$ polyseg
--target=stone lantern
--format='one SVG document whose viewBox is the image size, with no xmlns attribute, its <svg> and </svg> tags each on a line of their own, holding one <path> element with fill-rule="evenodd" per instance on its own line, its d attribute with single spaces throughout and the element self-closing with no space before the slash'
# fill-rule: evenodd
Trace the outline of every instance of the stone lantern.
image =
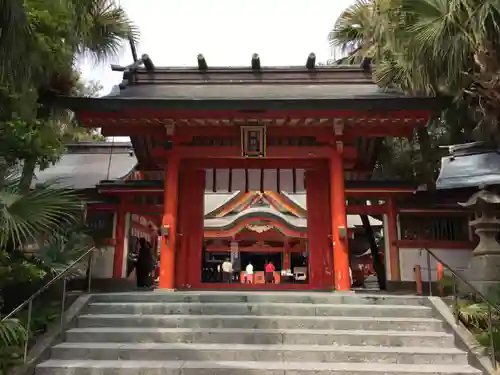
<svg viewBox="0 0 500 375">
<path fill-rule="evenodd" d="M 500 195 L 484 189 L 470 196 L 467 202 L 458 204 L 464 207 L 472 209 L 475 215 L 474 219 L 470 221 L 469 225 L 474 231 L 479 238 L 479 242 L 473 252 L 472 256 L 466 276 L 466 279 L 482 293 L 488 295 L 497 292 L 500 287 L 500 245 L 497 239 L 498 234 L 500 231 L 500 219 L 496 216 L 500 207 Z"/>
</svg>

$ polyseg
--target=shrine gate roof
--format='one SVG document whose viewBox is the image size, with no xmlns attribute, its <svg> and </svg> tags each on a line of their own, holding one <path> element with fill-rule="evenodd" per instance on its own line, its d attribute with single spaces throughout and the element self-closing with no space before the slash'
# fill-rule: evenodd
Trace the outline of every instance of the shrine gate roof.
<svg viewBox="0 0 500 375">
<path fill-rule="evenodd" d="M 316 66 L 312 68 L 292 66 L 286 67 L 263 67 L 255 70 L 250 67 L 211 67 L 204 69 L 193 67 L 156 67 L 152 70 L 139 67 L 127 68 L 115 68 L 115 70 L 125 70 L 123 82 L 114 88 L 110 95 L 100 98 L 69 97 L 59 98 L 59 103 L 77 111 L 117 111 L 121 109 L 142 108 L 168 110 L 182 109 L 195 110 L 248 110 L 262 108 L 264 105 L 266 110 L 377 110 L 431 110 L 439 108 L 442 104 L 437 98 L 421 97 L 408 97 L 396 90 L 381 89 L 373 82 L 371 71 L 357 66 L 337 66 Z M 314 108 L 310 107 L 314 102 Z"/>
</svg>

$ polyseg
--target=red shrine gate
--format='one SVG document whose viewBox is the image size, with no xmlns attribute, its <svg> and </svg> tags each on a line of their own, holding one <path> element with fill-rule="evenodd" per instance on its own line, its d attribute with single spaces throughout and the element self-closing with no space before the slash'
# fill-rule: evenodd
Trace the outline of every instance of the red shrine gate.
<svg viewBox="0 0 500 375">
<path fill-rule="evenodd" d="M 350 289 L 349 262 L 347 248 L 347 229 L 344 199 L 343 178 L 341 157 L 337 152 L 331 159 L 330 166 L 325 160 L 276 160 L 268 159 L 262 160 L 216 159 L 208 160 L 209 165 L 224 168 L 242 169 L 247 173 L 252 170 L 262 172 L 294 170 L 290 166 L 299 167 L 305 171 L 302 177 L 307 190 L 308 217 L 307 234 L 309 254 L 309 284 L 299 284 L 283 285 L 282 288 L 301 288 L 328 289 L 332 287 L 333 279 L 333 264 L 337 275 L 336 289 Z M 200 268 L 203 244 L 203 203 L 207 171 L 198 168 L 207 161 L 194 159 L 177 162 L 181 172 L 178 176 L 180 183 L 177 197 L 168 189 L 169 173 L 167 169 L 165 196 L 165 211 L 170 207 L 179 207 L 178 217 L 164 215 L 163 226 L 175 222 L 179 226 L 173 230 L 180 234 L 173 245 L 170 241 L 168 245 L 179 249 L 177 259 L 173 251 L 166 254 L 168 262 L 161 261 L 161 274 L 169 276 L 165 279 L 160 276 L 160 287 L 170 288 L 189 285 L 193 288 L 202 288 Z M 335 252 L 331 254 L 331 247 L 330 233 L 336 228 L 336 240 Z M 256 221 L 262 222 L 266 218 L 254 217 Z M 330 195 L 330 185 L 334 191 Z M 264 163 L 267 169 L 261 169 Z M 276 184 L 280 184 L 279 175 Z M 334 215 L 330 215 L 329 206 Z M 177 264 L 175 268 L 168 265 Z"/>
<path fill-rule="evenodd" d="M 207 185 L 207 170 L 242 170 L 246 182 L 240 188 L 247 192 L 256 181 L 246 177 L 250 170 L 258 171 L 258 189 L 263 191 L 269 180 L 264 177 L 273 172 L 277 177 L 272 181 L 277 191 L 282 190 L 280 174 L 282 170 L 303 171 L 302 179 L 293 179 L 293 184 L 301 184 L 307 188 L 307 233 L 310 262 L 310 283 L 301 285 L 283 285 L 283 288 L 302 288 L 348 290 L 350 286 L 346 215 L 345 178 L 361 180 L 370 178 L 376 158 L 376 143 L 384 136 L 409 136 L 417 126 L 425 126 L 436 102 L 430 98 L 408 98 L 395 94 L 381 93 L 371 79 L 371 73 L 355 67 L 316 67 L 310 55 L 307 67 L 262 68 L 253 61 L 252 68 L 207 68 L 202 57 L 197 68 L 138 68 L 134 66 L 126 70 L 119 95 L 102 98 L 61 98 L 61 103 L 75 111 L 83 125 L 102 128 L 103 136 L 130 136 L 139 162 L 138 170 L 164 171 L 164 193 L 161 226 L 163 237 L 160 254 L 160 288 L 202 287 L 200 268 L 203 244 L 204 189 L 231 191 L 235 182 L 241 184 L 242 178 L 230 171 L 226 186 Z M 115 269 L 121 269 L 119 252 L 115 259 Z"/>
</svg>

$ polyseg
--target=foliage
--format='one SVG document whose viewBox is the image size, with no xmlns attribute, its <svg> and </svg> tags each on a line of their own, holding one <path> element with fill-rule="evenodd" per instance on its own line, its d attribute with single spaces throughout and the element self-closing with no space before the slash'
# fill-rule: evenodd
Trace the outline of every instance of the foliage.
<svg viewBox="0 0 500 375">
<path fill-rule="evenodd" d="M 8 368 L 18 363 L 23 353 L 23 344 L 27 338 L 27 331 L 18 319 L 8 319 L 0 323 L 0 375 L 7 375 Z"/>
<path fill-rule="evenodd" d="M 0 0 L 1 27 L 0 42 L 0 135 L 0 157 L 4 157 L 8 167 L 15 166 L 16 162 L 22 162 L 23 178 L 19 181 L 25 191 L 29 187 L 36 167 L 44 168 L 56 161 L 63 150 L 63 142 L 100 139 L 99 135 L 79 127 L 72 115 L 60 110 L 53 102 L 56 95 L 94 95 L 98 87 L 93 82 L 86 86 L 81 83 L 80 74 L 74 69 L 77 56 L 89 56 L 96 62 L 102 62 L 116 55 L 125 40 L 137 40 L 138 32 L 121 7 L 111 0 Z"/>
<path fill-rule="evenodd" d="M 0 188 L 0 247 L 15 249 L 37 241 L 44 240 L 66 228 L 81 220 L 84 208 L 82 202 L 74 191 L 62 188 L 54 182 L 39 185 L 27 192 L 21 192 L 18 183 L 19 179 L 11 175 Z"/>
<path fill-rule="evenodd" d="M 92 237 L 86 235 L 77 225 L 83 217 L 82 203 L 78 196 L 70 190 L 58 188 L 55 184 L 41 185 L 26 193 L 20 193 L 16 179 L 7 179 L 8 183 L 0 188 L 0 205 L 2 205 L 0 221 L 0 289 L 3 302 L 0 306 L 3 313 L 10 312 L 59 273 L 93 247 Z M 29 332 L 26 331 L 27 319 L 27 311 L 21 311 L 12 319 L 0 323 L 0 374 L 7 374 L 7 369 L 21 360 L 25 341 L 29 339 L 29 346 L 37 335 L 44 332 L 49 324 L 58 317 L 61 309 L 60 301 L 60 291 L 58 285 L 54 284 L 57 290 L 46 290 L 43 296 L 34 302 Z M 84 273 L 81 265 L 73 270 L 67 277 L 82 277 Z"/>
<path fill-rule="evenodd" d="M 0 290 L 4 291 L 8 286 L 18 284 L 37 284 L 47 276 L 47 271 L 43 269 L 35 263 L 30 261 L 25 257 L 23 252 L 19 251 L 9 253 L 5 251 L 0 251 Z"/>
<path fill-rule="evenodd" d="M 7 319 L 0 323 L 0 347 L 5 346 L 20 344 L 24 340 L 26 336 L 26 331 L 19 320 L 15 319 Z"/>
<path fill-rule="evenodd" d="M 453 277 L 445 273 L 439 282 L 439 287 L 443 292 L 445 296 L 448 296 L 453 294 L 453 289 L 454 281 Z"/>
<path fill-rule="evenodd" d="M 73 262 L 95 246 L 93 238 L 77 228 L 71 228 L 65 233 L 57 233 L 47 242 L 42 245 L 36 252 L 36 259 L 43 264 L 45 268 L 49 269 L 51 274 L 55 276 L 64 270 Z M 74 268 L 67 276 L 68 278 L 85 276 L 85 265 L 83 263 Z"/>
<path fill-rule="evenodd" d="M 29 339 L 29 343 L 37 336 L 45 332 L 50 324 L 55 321 L 59 316 L 62 305 L 58 302 L 53 301 L 48 303 L 35 305 L 36 313 L 32 315 L 30 322 L 29 331 L 26 329 L 28 321 L 26 310 L 19 314 L 19 319 L 8 319 L 0 324 L 0 375 L 7 375 L 9 368 L 22 363 L 25 341 Z"/>
<path fill-rule="evenodd" d="M 456 288 L 458 295 L 457 303 L 458 317 L 460 321 L 476 338 L 479 343 L 486 348 L 490 348 L 492 340 L 496 348 L 500 348 L 500 289 L 490 295 L 489 300 L 492 306 L 491 311 L 491 332 L 489 325 L 489 312 L 488 304 L 481 299 L 477 299 L 473 292 L 468 287 L 457 280 Z M 453 295 L 453 281 L 452 277 L 445 274 L 443 278 L 440 282 L 440 287 L 444 289 L 445 295 L 449 296 Z M 499 352 L 496 352 L 497 360 L 500 360 Z"/>
<path fill-rule="evenodd" d="M 46 168 L 49 164 L 57 161 L 62 150 L 60 129 L 50 120 L 44 121 L 40 120 L 26 121 L 17 119 L 10 121 L 6 121 L 2 123 L 2 132 L 0 136 L 0 155 L 11 165 L 19 159 L 26 160 L 33 158 L 38 158 L 38 162 L 42 168 Z"/>
<path fill-rule="evenodd" d="M 71 113 L 57 108 L 53 100 L 56 95 L 96 96 L 101 88 L 96 82 L 84 83 L 74 65 L 78 56 L 90 56 L 97 64 L 116 55 L 124 41 L 131 39 L 137 42 L 138 32 L 121 7 L 112 0 L 0 0 L 0 105 L 0 289 L 3 299 L 0 304 L 3 312 L 11 310 L 92 246 L 91 238 L 85 235 L 77 225 L 81 222 L 83 211 L 82 201 L 75 192 L 52 182 L 30 189 L 35 167 L 43 169 L 56 162 L 63 151 L 64 142 L 101 138 L 98 134 L 80 127 Z M 24 342 L 40 332 L 58 315 L 61 306 L 47 303 L 44 298 L 44 306 L 37 306 L 31 322 L 29 338 L 25 329 L 26 321 L 25 311 L 17 319 L 0 322 L 0 374 L 6 373 L 6 368 L 16 363 L 22 356 Z M 16 176 L 22 169 L 22 177 Z"/>
<path fill-rule="evenodd" d="M 500 144 L 498 125 L 498 111 L 500 107 L 500 37 L 500 1 L 494 0 L 357 0 L 355 4 L 346 9 L 337 20 L 329 36 L 330 42 L 344 51 L 347 56 L 339 61 L 343 63 L 358 63 L 366 57 L 375 62 L 374 80 L 383 88 L 389 90 L 398 90 L 410 96 L 452 97 L 444 111 L 431 120 L 426 129 L 419 129 L 412 139 L 386 140 L 384 150 L 378 164 L 379 178 L 390 178 L 400 174 L 430 185 L 436 174 L 441 153 L 439 145 L 479 140 Z"/>
</svg>

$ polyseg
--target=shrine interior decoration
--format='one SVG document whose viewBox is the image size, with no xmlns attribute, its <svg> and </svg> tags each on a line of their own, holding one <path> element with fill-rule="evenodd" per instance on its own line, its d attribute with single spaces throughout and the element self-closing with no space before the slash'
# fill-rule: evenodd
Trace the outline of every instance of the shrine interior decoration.
<svg viewBox="0 0 500 375">
<path fill-rule="evenodd" d="M 246 228 L 254 232 L 259 233 L 263 233 L 272 229 L 273 227 L 273 225 L 259 225 L 250 224 L 246 225 Z"/>
<path fill-rule="evenodd" d="M 248 126 L 241 126 L 241 140 L 242 156 L 249 158 L 258 158 L 266 156 L 266 129 L 264 125 L 250 125 Z"/>
</svg>

